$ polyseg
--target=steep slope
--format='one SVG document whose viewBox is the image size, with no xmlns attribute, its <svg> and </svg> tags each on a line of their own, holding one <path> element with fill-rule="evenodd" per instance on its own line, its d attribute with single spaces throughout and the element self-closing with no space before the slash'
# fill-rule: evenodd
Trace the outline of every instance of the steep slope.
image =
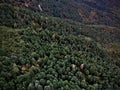
<svg viewBox="0 0 120 90">
<path fill-rule="evenodd" d="M 56 29 L 57 28 L 57 24 L 56 23 L 63 24 L 67 25 L 66 24 L 67 21 L 69 23 L 67 27 L 72 27 L 67 29 L 67 30 L 72 29 L 77 30 L 77 33 L 79 33 L 86 36 L 90 37 L 95 40 L 95 41 L 100 43 L 105 49 L 105 50 L 109 51 L 108 54 L 111 55 L 111 56 L 118 66 L 120 66 L 119 61 L 120 63 L 120 59 L 119 52 L 115 50 L 120 50 L 119 48 L 114 50 L 110 51 L 108 46 L 109 46 L 113 45 L 112 46 L 112 48 L 116 48 L 117 47 L 113 47 L 114 46 L 113 44 L 118 44 L 119 47 L 120 43 L 119 45 L 120 39 L 120 29 L 116 27 L 114 27 L 103 25 L 95 25 L 89 24 L 91 25 L 80 23 L 74 22 L 70 20 L 65 19 L 64 21 L 62 18 L 62 21 L 58 21 L 58 20 L 59 19 L 54 18 L 55 20 L 53 21 L 57 21 L 53 25 L 54 25 Z M 19 7 L 14 6 L 14 9 L 11 5 L 4 3 L 6 4 L 0 4 L 0 12 L 3 12 L 0 15 L 0 25 L 4 25 L 8 26 L 12 27 L 11 26 L 15 28 L 15 27 L 19 28 L 17 27 L 24 27 L 32 25 L 34 25 L 38 27 L 42 25 L 44 25 L 44 27 L 43 27 L 44 29 L 47 24 L 51 24 L 51 22 L 50 21 L 52 17 L 50 17 L 48 21 L 48 19 L 47 15 L 40 13 L 38 13 L 42 16 L 36 16 L 37 12 L 33 12 L 36 14 L 33 15 L 28 13 L 32 13 L 33 11 L 28 10 L 22 7 L 17 8 Z M 43 21 L 45 22 L 43 23 L 40 22 L 42 21 L 37 19 L 39 19 L 39 17 L 43 17 L 43 15 L 46 16 L 46 20 L 41 20 Z M 22 9 L 23 11 L 23 12 L 21 11 Z M 111 54 L 112 52 L 112 56 Z"/>
<path fill-rule="evenodd" d="M 1 16 L 0 29 L 0 36 L 3 38 L 0 38 L 0 67 L 0 89 L 7 90 L 45 90 L 84 90 L 82 89 L 89 90 L 119 90 L 120 88 L 120 68 L 113 63 L 112 61 L 110 62 L 108 57 L 101 47 L 100 47 L 98 43 L 89 37 L 85 36 L 82 29 L 85 25 L 68 20 L 41 15 L 28 9 L 13 6 L 6 4 L 0 4 L 0 10 L 2 11 Z M 7 11 L 8 11 L 7 16 L 3 11 Z M 10 12 L 14 11 L 14 13 Z"/>
<path fill-rule="evenodd" d="M 119 11 L 120 6 L 119 5 L 120 1 L 118 0 L 9 0 L 5 1 L 3 0 L 4 2 L 13 3 L 15 5 L 16 5 L 28 8 L 41 13 L 45 13 L 52 16 L 64 18 L 70 19 L 81 22 L 91 24 L 97 24 L 108 25 L 115 26 L 119 27 L 120 25 L 120 15 Z"/>
<path fill-rule="evenodd" d="M 56 29 L 57 28 L 59 27 L 55 24 L 57 23 L 61 25 L 61 24 L 65 24 L 66 26 L 66 23 L 63 22 L 67 22 L 68 27 L 70 27 L 71 28 L 67 28 L 65 29 L 69 30 L 73 29 L 78 31 L 76 32 L 79 33 L 83 35 L 87 36 L 91 38 L 97 42 L 99 42 L 105 49 L 105 50 L 110 48 L 106 46 L 110 46 L 111 44 L 115 44 L 120 42 L 120 30 L 119 28 L 105 25 L 97 25 L 89 24 L 89 25 L 87 24 L 79 23 L 69 20 L 65 19 L 60 20 L 60 18 L 56 20 L 56 18 L 54 18 L 54 23 L 51 25 L 54 25 Z M 0 18 L 0 25 L 4 25 L 16 28 L 21 27 L 19 28 L 24 27 L 32 25 L 39 27 L 42 25 L 46 25 L 50 23 L 51 23 L 48 19 L 47 21 L 48 17 L 47 19 L 48 16 L 44 14 L 40 13 L 38 14 L 42 16 L 38 16 L 37 17 L 38 12 L 31 11 L 29 8 L 21 7 L 14 6 L 14 8 L 10 5 L 6 3 L 2 4 L 0 4 L 0 13 L 1 11 Z M 110 54 L 114 61 L 117 61 L 116 62 L 116 64 L 120 66 L 119 61 L 120 61 L 119 58 L 120 58 L 119 53 L 117 52 L 120 50 L 118 47 L 118 51 L 116 51 L 113 52 L 113 49 L 111 52 L 108 50 L 106 50 L 110 52 L 107 53 L 111 53 L 114 54 L 115 55 L 112 55 Z M 46 16 L 46 18 L 42 20 L 43 22 L 42 24 L 40 19 L 39 21 L 39 19 L 40 17 L 44 17 L 43 16 Z M 116 45 L 113 47 L 111 48 L 117 48 Z M 36 13 L 34 14 L 28 14 L 30 13 Z M 118 54 L 116 54 L 114 53 L 118 53 Z M 117 59 L 115 60 L 114 58 L 115 58 Z M 116 56 L 114 57 L 112 56 Z"/>
<path fill-rule="evenodd" d="M 120 8 L 120 6 L 117 4 L 120 3 L 120 1 L 118 0 L 76 0 L 77 3 L 80 16 L 82 16 L 84 21 L 87 22 L 93 23 L 96 24 L 101 24 L 115 26 L 119 26 L 119 25 L 120 21 L 119 23 L 120 17 L 120 13 L 118 13 L 116 12 L 117 8 Z"/>
</svg>

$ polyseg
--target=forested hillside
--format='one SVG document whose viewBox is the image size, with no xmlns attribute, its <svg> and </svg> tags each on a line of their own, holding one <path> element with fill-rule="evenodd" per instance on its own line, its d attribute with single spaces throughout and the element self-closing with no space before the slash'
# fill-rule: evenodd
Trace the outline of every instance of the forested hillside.
<svg viewBox="0 0 120 90">
<path fill-rule="evenodd" d="M 119 27 L 120 25 L 120 4 L 119 6 L 120 1 L 118 0 L 1 0 L 0 2 L 5 2 L 13 4 L 16 6 L 23 7 L 36 11 L 42 13 L 46 14 L 51 16 L 58 17 L 66 19 L 71 19 L 75 21 L 77 21 L 88 24 L 99 24 L 106 25 L 115 26 Z"/>
<path fill-rule="evenodd" d="M 118 56 L 114 56 L 116 54 L 112 54 L 111 51 L 106 51 L 112 47 L 117 47 L 115 51 L 119 49 L 119 44 L 114 44 L 120 42 L 119 34 L 120 32 L 119 27 L 113 27 L 102 25 L 89 25 L 81 22 L 77 22 L 67 19 L 63 19 L 56 17 L 49 16 L 44 13 L 37 12 L 32 9 L 24 7 L 20 5 L 13 5 L 16 3 L 10 3 L 14 0 L 2 0 L 0 4 L 0 50 L 0 90 L 120 90 L 120 69 L 118 60 L 119 58 L 119 51 L 117 51 Z M 114 62 L 111 58 L 115 57 Z M 9 3 L 2 3 L 10 1 Z M 106 49 L 103 47 L 107 47 Z M 106 53 L 109 52 L 110 54 Z M 109 44 L 112 43 L 112 45 Z M 23 0 L 18 0 L 21 1 Z"/>
</svg>

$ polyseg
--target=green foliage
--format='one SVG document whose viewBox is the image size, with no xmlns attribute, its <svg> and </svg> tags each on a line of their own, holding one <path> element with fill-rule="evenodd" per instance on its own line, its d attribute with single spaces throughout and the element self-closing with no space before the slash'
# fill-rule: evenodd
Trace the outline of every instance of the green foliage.
<svg viewBox="0 0 120 90">
<path fill-rule="evenodd" d="M 75 24 L 77 23 L 67 20 L 63 20 L 51 17 L 47 17 L 39 15 L 28 10 L 22 10 L 20 11 L 16 11 L 18 15 L 24 13 L 26 18 L 22 22 L 18 22 L 19 20 L 17 17 L 16 22 L 17 26 L 15 30 L 15 28 L 2 27 L 0 26 L 2 34 L 0 34 L 2 43 L 2 50 L 6 49 L 8 54 L 1 55 L 0 58 L 0 89 L 7 90 L 15 90 L 13 89 L 20 90 L 60 90 L 96 90 L 119 89 L 120 87 L 119 82 L 120 84 L 119 78 L 120 80 L 120 68 L 118 67 L 113 63 L 108 61 L 108 57 L 106 56 L 104 52 L 98 45 L 95 41 L 81 34 L 81 30 L 79 30 L 79 25 L 81 24 Z M 80 68 L 81 64 L 85 64 L 84 65 L 83 69 Z M 34 17 L 34 21 L 35 23 L 32 22 L 32 16 Z M 5 24 L 3 23 L 0 25 L 6 25 L 7 21 Z M 19 8 L 15 9 L 18 10 Z"/>
<path fill-rule="evenodd" d="M 117 88 L 119 87 L 119 80 L 118 82 L 119 74 L 119 68 L 106 60 L 106 57 L 101 56 L 102 51 L 99 49 L 94 41 L 88 41 L 83 35 L 77 34 L 76 35 L 72 34 L 72 31 L 65 35 L 64 34 L 60 34 L 61 31 L 47 30 L 41 29 L 41 31 L 38 27 L 33 33 L 33 28 L 28 28 L 28 29 L 16 31 L 13 33 L 17 33 L 19 35 L 15 37 L 19 37 L 18 41 L 15 41 L 12 46 L 13 49 L 15 45 L 16 46 L 20 48 L 16 48 L 18 53 L 16 55 L 11 57 L 12 54 L 6 58 L 1 57 L 1 77 L 5 79 L 0 82 L 4 88 L 9 89 L 17 87 L 17 89 L 24 87 L 25 89 L 32 90 L 40 88 L 43 89 L 47 90 L 51 90 L 51 88 L 56 89 L 62 88 L 66 90 L 82 88 L 89 90 L 95 89 L 96 88 L 100 89 L 104 88 L 108 88 L 110 86 Z M 7 87 L 6 88 L 4 84 L 1 83 L 6 82 L 7 79 L 8 83 L 13 87 Z M 85 65 L 82 71 L 80 68 L 80 66 L 83 62 Z M 74 71 L 70 65 L 74 64 L 76 68 Z M 7 74 L 4 70 L 6 66 Z M 56 35 L 54 39 L 53 40 L 53 35 Z M 18 43 L 19 42 L 21 42 L 22 40 L 22 44 Z M 22 63 L 23 61 L 24 59 L 24 63 Z M 10 67 L 12 68 L 8 68 L 8 66 Z M 16 83 L 12 82 L 15 81 Z M 13 54 L 15 54 L 14 51 Z M 107 82 L 109 83 L 104 83 Z M 103 86 L 105 85 L 106 87 Z"/>
<path fill-rule="evenodd" d="M 5 50 L 2 48 L 0 48 L 0 56 L 6 56 L 7 54 L 6 50 Z"/>
</svg>

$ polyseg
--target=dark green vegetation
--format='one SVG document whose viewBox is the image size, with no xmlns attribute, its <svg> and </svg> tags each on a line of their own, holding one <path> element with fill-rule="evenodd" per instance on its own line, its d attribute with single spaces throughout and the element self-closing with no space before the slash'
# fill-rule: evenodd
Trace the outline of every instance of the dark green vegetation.
<svg viewBox="0 0 120 90">
<path fill-rule="evenodd" d="M 113 35 L 116 42 L 120 40 L 115 37 L 119 31 L 117 28 L 117 33 L 113 34 L 109 32 L 104 30 L 100 32 L 100 26 L 94 26 L 93 28 L 87 25 L 79 23 L 74 22 L 70 20 L 63 20 L 63 19 L 46 16 L 43 14 L 39 14 L 28 9 L 22 8 L 17 7 L 6 4 L 0 4 L 0 12 L 2 12 L 0 15 L 0 72 L 0 89 L 7 90 L 65 90 L 120 90 L 120 68 L 114 64 L 98 42 L 102 43 L 101 44 L 113 42 L 111 35 Z M 89 33 L 87 29 L 91 30 Z M 106 34 L 103 33 L 106 32 Z M 83 69 L 82 67 L 83 64 Z"/>
<path fill-rule="evenodd" d="M 27 8 L 35 11 L 44 13 L 45 14 L 56 17 L 60 17 L 66 19 L 71 19 L 75 21 L 78 21 L 83 23 L 92 24 L 98 24 L 107 25 L 116 26 L 120 26 L 120 12 L 119 14 L 120 8 L 120 4 L 119 6 L 120 0 L 1 0 L 0 2 L 4 2 L 13 4 L 13 5 Z M 39 8 L 38 5 L 40 5 L 42 9 L 42 12 Z"/>
</svg>

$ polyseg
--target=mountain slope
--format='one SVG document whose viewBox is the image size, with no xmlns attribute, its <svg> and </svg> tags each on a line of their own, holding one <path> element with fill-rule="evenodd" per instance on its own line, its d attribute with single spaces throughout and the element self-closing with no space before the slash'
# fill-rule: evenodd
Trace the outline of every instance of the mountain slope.
<svg viewBox="0 0 120 90">
<path fill-rule="evenodd" d="M 35 11 L 41 12 L 46 14 L 49 15 L 57 17 L 65 18 L 70 19 L 81 22 L 91 24 L 97 24 L 108 25 L 115 26 L 119 27 L 120 23 L 120 15 L 119 11 L 120 6 L 119 5 L 120 1 L 118 0 L 87 0 L 15 0 L 17 1 L 11 0 L 6 1 L 6 2 L 10 1 L 16 5 L 20 6 L 21 4 L 24 7 L 31 9 Z M 42 10 L 42 12 L 39 8 L 39 4 Z"/>
<path fill-rule="evenodd" d="M 70 20 L 64 19 L 66 20 L 62 20 L 64 21 L 60 23 L 62 23 L 67 21 L 67 22 L 71 23 L 71 24 L 68 26 L 73 27 L 79 32 L 76 33 L 81 33 L 83 35 L 90 37 L 101 44 L 102 44 L 103 48 L 104 46 L 106 50 L 108 48 L 106 47 L 112 44 L 117 43 L 118 43 L 119 46 L 120 38 L 120 31 L 119 27 L 115 27 L 106 25 L 87 24 L 86 24 L 82 22 L 81 23 L 73 22 L 72 20 L 72 24 L 71 21 Z M 21 27 L 21 26 L 25 27 L 26 25 L 37 24 L 37 26 L 39 26 L 43 24 L 37 19 L 35 18 L 39 18 L 35 15 L 32 16 L 32 14 L 29 15 L 34 9 L 33 10 L 32 7 L 34 6 L 31 6 L 31 10 L 30 8 L 30 7 L 24 7 L 23 5 L 25 4 L 21 5 L 21 3 L 17 4 L 16 3 L 16 2 L 10 4 L 14 4 L 14 8 L 12 8 L 9 4 L 8 6 L 6 2 L 7 2 L 9 1 L 5 1 L 5 4 L 1 4 L 0 8 L 0 12 L 3 12 L 0 15 L 0 24 L 3 25 L 3 24 L 8 26 L 17 27 Z M 114 60 L 117 61 L 117 65 L 119 63 L 119 57 L 120 59 L 119 53 L 118 56 L 115 58 L 118 58 L 117 60 Z M 40 12 L 39 14 L 43 16 L 44 14 L 47 17 L 44 12 Z M 22 10 L 27 9 L 27 11 L 21 12 L 21 11 L 23 7 L 25 8 Z M 114 54 L 118 52 L 116 50 L 115 53 L 113 52 L 109 52 L 113 54 Z M 115 57 L 111 57 L 113 58 L 113 61 Z M 39 12 L 35 12 L 33 13 L 37 13 Z M 59 22 L 60 21 L 56 22 L 59 23 Z M 46 21 L 44 24 L 45 25 Z M 49 24 L 48 21 L 47 23 Z M 115 54 L 114 56 L 116 56 Z M 5 12 L 6 11 L 8 12 Z M 67 14 L 68 16 L 68 13 Z M 118 49 L 119 51 L 119 48 Z"/>
<path fill-rule="evenodd" d="M 120 68 L 113 63 L 112 61 L 110 62 L 108 57 L 103 49 L 96 41 L 89 37 L 88 38 L 89 33 L 87 31 L 83 32 L 86 25 L 69 20 L 57 18 L 52 17 L 44 15 L 26 8 L 16 7 L 9 4 L 0 4 L 1 15 L 0 30 L 0 37 L 1 35 L 0 42 L 0 67 L 0 89 L 6 90 L 36 90 L 74 90 L 72 89 L 79 90 L 108 90 L 120 90 L 120 80 L 119 82 L 120 74 Z M 6 16 L 5 11 L 9 11 Z M 87 36 L 83 33 L 88 33 Z M 14 11 L 14 13 L 11 12 Z"/>
<path fill-rule="evenodd" d="M 30 26 L 30 25 L 34 25 L 38 27 L 40 27 L 42 25 L 49 24 L 50 22 L 51 21 L 47 20 L 48 15 L 41 13 L 39 13 L 42 16 L 36 16 L 37 13 L 38 15 L 38 12 L 33 11 L 33 8 L 32 11 L 28 8 L 22 7 L 24 6 L 20 7 L 22 6 L 16 6 L 15 4 L 14 8 L 10 6 L 12 5 L 5 3 L 4 4 L 0 4 L 0 13 L 1 11 L 0 18 L 0 25 L 4 25 L 16 28 Z M 58 19 L 54 18 L 55 19 L 53 24 L 54 25 L 56 26 L 55 28 L 57 28 L 56 23 L 63 24 L 67 24 L 63 22 L 66 22 L 71 23 L 66 27 L 71 27 L 66 29 L 68 30 L 72 28 L 78 31 L 76 32 L 91 38 L 97 42 L 103 45 L 101 46 L 105 48 L 105 50 L 109 48 L 110 47 L 106 47 L 112 45 L 110 44 L 115 44 L 120 42 L 120 31 L 119 27 L 108 26 L 106 25 L 102 25 L 88 24 L 75 22 L 71 20 L 65 19 L 63 20 L 62 18 L 62 21 L 60 20 L 61 18 L 59 18 L 59 22 Z M 120 58 L 119 54 L 114 54 L 119 52 L 116 51 L 112 51 L 107 53 L 111 53 L 115 55 L 113 55 L 110 54 L 114 61 L 117 61 L 116 62 L 116 64 L 120 66 L 119 61 L 120 61 L 119 58 Z M 40 17 L 44 17 L 43 16 L 46 16 L 46 19 L 42 20 L 45 22 L 41 23 L 41 20 L 39 20 Z M 116 45 L 113 47 L 111 48 L 117 48 Z M 34 14 L 28 14 L 30 13 L 36 13 Z M 115 60 L 114 58 L 115 58 L 117 59 Z M 56 21 L 58 22 L 54 22 Z M 109 51 L 108 49 L 107 51 Z M 112 56 L 116 56 L 114 57 Z M 118 49 L 119 51 L 119 48 Z"/>
</svg>

